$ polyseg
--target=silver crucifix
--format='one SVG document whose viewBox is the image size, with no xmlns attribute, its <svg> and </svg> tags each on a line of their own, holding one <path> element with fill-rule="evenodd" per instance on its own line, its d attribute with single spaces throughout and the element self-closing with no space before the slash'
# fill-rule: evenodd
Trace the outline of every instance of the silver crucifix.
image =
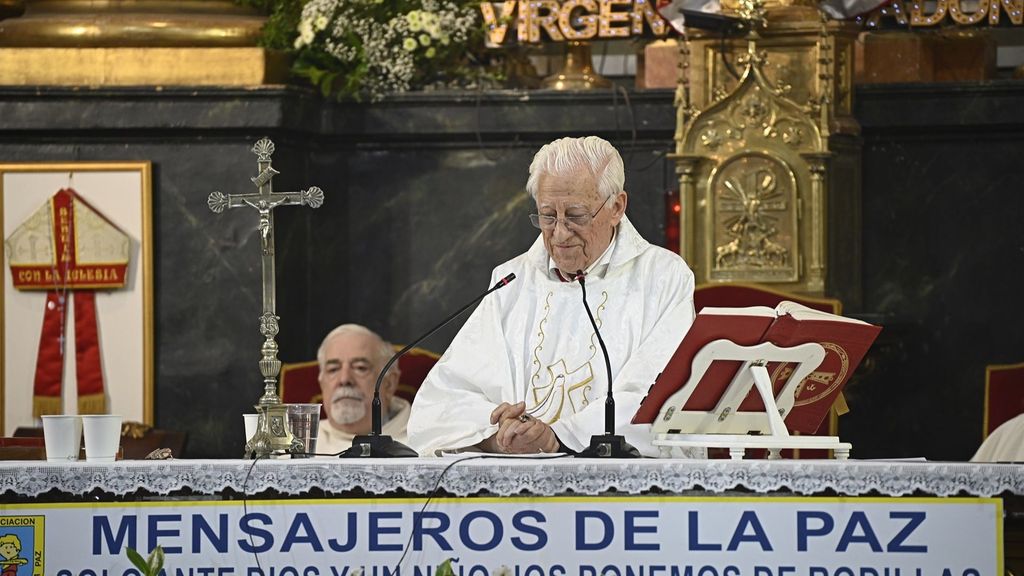
<svg viewBox="0 0 1024 576">
<path fill-rule="evenodd" d="M 271 167 L 271 157 L 276 147 L 268 138 L 261 138 L 251 149 L 257 155 L 259 174 L 250 180 L 258 187 L 257 193 L 225 195 L 217 190 L 208 196 L 208 205 L 213 212 L 220 213 L 226 208 L 248 206 L 256 209 L 259 215 L 258 230 L 261 238 L 262 260 L 263 313 L 260 317 L 260 333 L 266 338 L 261 348 L 260 370 L 264 380 L 264 392 L 256 407 L 260 415 L 257 433 L 245 445 L 245 456 L 266 457 L 275 452 L 301 452 L 303 447 L 301 441 L 293 437 L 287 425 L 286 409 L 277 393 L 277 378 L 280 372 L 281 362 L 277 357 L 278 349 L 275 337 L 279 330 L 276 308 L 276 289 L 274 265 L 274 227 L 273 210 L 278 206 L 299 205 L 317 208 L 323 204 L 324 194 L 320 188 L 315 186 L 296 192 L 273 192 L 272 179 L 278 172 Z"/>
</svg>

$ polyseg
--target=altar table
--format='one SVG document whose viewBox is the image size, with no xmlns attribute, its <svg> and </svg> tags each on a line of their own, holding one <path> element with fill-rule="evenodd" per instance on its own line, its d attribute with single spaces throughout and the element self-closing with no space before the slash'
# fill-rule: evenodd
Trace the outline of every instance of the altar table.
<svg viewBox="0 0 1024 576">
<path fill-rule="evenodd" d="M 18 575 L 125 576 L 139 574 L 126 559 L 126 547 L 145 553 L 159 545 L 166 554 L 167 574 L 264 574 L 278 576 L 436 576 L 440 564 L 451 557 L 454 576 L 978 576 L 1001 575 L 1017 555 L 1024 465 L 911 461 L 599 460 L 496 458 L 455 460 L 445 458 L 343 461 L 330 459 L 121 461 L 112 464 L 21 462 L 0 464 L 0 566 L 6 534 L 19 536 Z"/>
</svg>

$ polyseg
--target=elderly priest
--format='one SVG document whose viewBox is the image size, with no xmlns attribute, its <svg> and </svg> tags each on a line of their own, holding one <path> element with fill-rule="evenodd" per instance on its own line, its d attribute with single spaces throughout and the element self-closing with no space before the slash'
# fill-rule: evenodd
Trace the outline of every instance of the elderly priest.
<svg viewBox="0 0 1024 576">
<path fill-rule="evenodd" d="M 539 149 L 530 167 L 526 190 L 536 202 L 537 213 L 529 218 L 542 233 L 527 252 L 493 269 L 491 284 L 513 272 L 519 279 L 483 300 L 426 379 L 416 396 L 409 423 L 409 444 L 422 455 L 435 455 L 443 451 L 476 450 L 505 453 L 526 453 L 580 451 L 589 444 L 591 436 L 603 432 L 607 377 L 602 353 L 583 304 L 577 274 L 584 274 L 587 298 L 610 354 L 618 433 L 645 455 L 654 455 L 647 427 L 628 424 L 642 399 L 693 321 L 693 274 L 680 256 L 645 241 L 625 216 L 624 165 L 617 150 L 599 137 L 561 138 Z"/>
<path fill-rule="evenodd" d="M 393 348 L 376 333 L 358 324 L 344 324 L 331 331 L 324 339 L 318 351 L 319 381 L 327 420 L 320 422 L 317 451 L 322 454 L 335 454 L 351 447 L 354 436 L 369 433 L 371 428 L 371 407 L 376 380 L 393 353 Z M 382 432 L 401 442 L 406 442 L 406 428 L 411 408 L 407 401 L 394 395 L 401 377 L 396 363 L 390 370 L 381 383 Z"/>
</svg>

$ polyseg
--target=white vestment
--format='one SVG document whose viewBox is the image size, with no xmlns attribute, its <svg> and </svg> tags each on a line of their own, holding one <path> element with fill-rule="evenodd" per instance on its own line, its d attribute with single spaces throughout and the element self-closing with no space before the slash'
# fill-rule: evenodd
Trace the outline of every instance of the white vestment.
<svg viewBox="0 0 1024 576">
<path fill-rule="evenodd" d="M 987 437 L 971 460 L 973 462 L 1024 462 L 1024 413 L 1005 422 L 998 427 Z"/>
<path fill-rule="evenodd" d="M 411 409 L 409 402 L 402 398 L 395 396 L 390 400 L 388 418 L 382 425 L 382 434 L 392 437 L 395 441 L 405 444 L 407 440 L 407 426 Z M 335 428 L 331 424 L 329 420 L 320 420 L 318 435 L 316 453 L 321 454 L 335 454 L 350 448 L 355 435 Z"/>
<path fill-rule="evenodd" d="M 409 424 L 409 445 L 423 455 L 471 447 L 498 431 L 488 417 L 501 402 L 515 403 L 526 400 L 527 412 L 549 424 L 563 445 L 578 452 L 588 446 L 592 435 L 604 433 L 604 407 L 607 388 L 606 363 L 582 302 L 579 282 L 561 282 L 552 272 L 542 238 L 538 239 L 527 252 L 493 269 L 491 285 L 512 272 L 517 276 L 512 283 L 485 298 L 423 382 L 415 398 Z M 645 242 L 625 216 L 620 222 L 612 245 L 586 276 L 586 297 L 609 351 L 616 406 L 616 432 L 646 455 L 658 455 L 650 443 L 649 425 L 630 425 L 631 417 L 693 322 L 693 273 L 677 254 Z"/>
</svg>

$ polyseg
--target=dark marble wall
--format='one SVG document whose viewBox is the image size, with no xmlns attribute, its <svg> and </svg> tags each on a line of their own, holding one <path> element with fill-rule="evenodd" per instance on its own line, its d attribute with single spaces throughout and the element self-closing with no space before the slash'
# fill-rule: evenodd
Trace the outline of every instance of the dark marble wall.
<svg viewBox="0 0 1024 576">
<path fill-rule="evenodd" d="M 841 428 L 852 439 L 860 457 L 925 456 L 929 458 L 968 459 L 981 441 L 985 365 L 1024 362 L 1024 314 L 1020 306 L 1024 276 L 1024 195 L 1020 184 L 1024 179 L 1024 83 L 1007 81 L 983 85 L 875 86 L 859 90 L 857 113 L 863 129 L 863 261 L 864 307 L 888 326 L 887 344 L 879 355 L 879 374 L 851 391 L 849 424 Z"/>
<path fill-rule="evenodd" d="M 597 134 L 617 144 L 626 161 L 630 219 L 651 242 L 662 242 L 665 191 L 674 187 L 674 168 L 663 156 L 670 150 L 675 119 L 671 91 L 579 94 L 526 93 L 442 94 L 399 97 L 374 106 L 331 104 L 301 89 L 217 90 L 151 89 L 91 90 L 0 88 L 0 162 L 96 160 L 151 160 L 154 167 L 154 201 L 157 425 L 190 431 L 189 457 L 238 456 L 241 450 L 241 418 L 260 394 L 259 358 L 260 266 L 255 213 L 237 208 L 216 216 L 205 205 L 209 191 L 247 192 L 257 167 L 249 146 L 263 135 L 275 140 L 276 190 L 319 185 L 327 194 L 320 210 L 294 207 L 276 210 L 281 360 L 310 360 L 322 336 L 337 323 L 360 321 L 397 342 L 407 342 L 486 288 L 491 268 L 526 249 L 536 236 L 526 217 L 531 205 L 523 190 L 529 161 L 538 147 L 559 136 Z M 1024 87 L 982 87 L 860 90 L 858 112 L 864 125 L 863 254 L 832 255 L 863 264 L 845 275 L 853 310 L 888 325 L 863 375 L 849 390 L 853 412 L 842 419 L 841 431 L 860 457 L 905 456 L 963 459 L 979 442 L 983 372 L 985 363 L 1021 361 L 1021 316 L 1012 306 L 1022 264 L 1022 235 L 1014 220 L 1024 213 L 1019 192 L 1022 112 L 1010 110 L 1024 95 Z M 427 347 L 442 352 L 461 325 L 461 319 L 426 342 Z"/>
</svg>

